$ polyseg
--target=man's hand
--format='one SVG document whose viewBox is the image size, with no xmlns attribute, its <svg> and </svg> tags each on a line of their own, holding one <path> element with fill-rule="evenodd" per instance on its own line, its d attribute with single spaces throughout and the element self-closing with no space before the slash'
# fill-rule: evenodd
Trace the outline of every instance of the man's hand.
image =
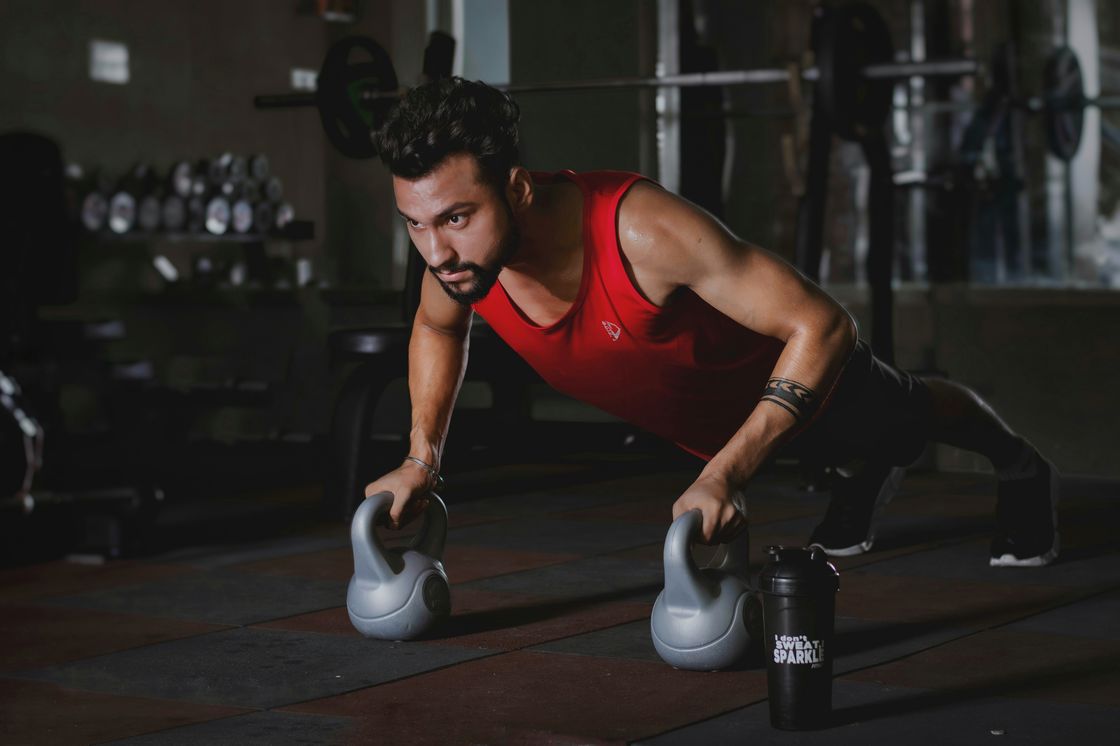
<svg viewBox="0 0 1120 746">
<path fill-rule="evenodd" d="M 434 479 L 424 468 L 410 461 L 405 461 L 400 467 L 366 486 L 365 493 L 366 498 L 381 492 L 391 492 L 394 499 L 388 515 L 388 527 L 396 531 L 409 523 L 426 510 L 429 502 L 428 498 L 434 485 Z"/>
<path fill-rule="evenodd" d="M 705 544 L 727 543 L 747 527 L 747 521 L 733 503 L 733 499 L 739 491 L 731 486 L 727 481 L 718 477 L 701 475 L 677 500 L 673 506 L 673 520 L 691 509 L 699 509 L 702 514 L 702 539 Z M 742 504 L 741 492 L 736 500 Z"/>
</svg>

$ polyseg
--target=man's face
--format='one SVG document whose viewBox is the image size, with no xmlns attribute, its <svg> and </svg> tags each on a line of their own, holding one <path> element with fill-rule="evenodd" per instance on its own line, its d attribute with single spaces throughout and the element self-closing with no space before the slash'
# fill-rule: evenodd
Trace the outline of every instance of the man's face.
<svg viewBox="0 0 1120 746">
<path fill-rule="evenodd" d="M 449 157 L 428 175 L 412 180 L 394 176 L 393 185 L 398 210 L 407 225 L 411 239 L 427 263 L 429 269 L 451 299 L 468 306 L 484 298 L 496 282 L 500 271 L 517 249 L 517 235 L 512 213 L 505 195 L 484 181 L 474 157 L 468 154 L 456 154 Z"/>
</svg>

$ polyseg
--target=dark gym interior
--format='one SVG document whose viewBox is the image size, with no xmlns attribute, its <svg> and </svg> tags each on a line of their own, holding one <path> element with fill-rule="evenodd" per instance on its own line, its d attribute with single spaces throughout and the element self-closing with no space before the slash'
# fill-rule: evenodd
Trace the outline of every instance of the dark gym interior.
<svg viewBox="0 0 1120 746">
<path fill-rule="evenodd" d="M 0 742 L 7 744 L 279 744 L 1048 743 L 1106 739 L 1120 719 L 1120 393 L 1120 4 L 1114 0 L 611 0 L 265 0 L 176 2 L 0 2 L 0 673 Z M 1061 556 L 1046 568 L 988 567 L 997 478 L 983 457 L 943 445 L 927 446 L 884 511 L 870 552 L 830 560 L 839 574 L 831 655 L 831 711 L 809 730 L 774 728 L 763 649 L 720 671 L 680 670 L 661 659 L 651 638 L 650 614 L 664 585 L 671 507 L 705 464 L 672 444 L 552 389 L 476 316 L 467 368 L 440 468 L 448 520 L 442 560 L 450 586 L 450 618 L 415 640 L 365 638 L 347 616 L 348 585 L 356 571 L 350 523 L 369 483 L 409 455 L 408 344 L 424 265 L 395 206 L 392 179 L 369 140 L 398 90 L 451 74 L 509 87 L 521 110 L 521 160 L 531 170 L 637 171 L 704 208 L 738 235 L 782 257 L 843 305 L 879 357 L 904 369 L 969 385 L 1061 471 Z M 749 485 L 749 578 L 756 587 L 772 546 L 803 547 L 830 502 L 819 471 L 791 457 L 771 459 Z M 396 548 L 434 530 L 419 521 L 381 539 Z"/>
</svg>

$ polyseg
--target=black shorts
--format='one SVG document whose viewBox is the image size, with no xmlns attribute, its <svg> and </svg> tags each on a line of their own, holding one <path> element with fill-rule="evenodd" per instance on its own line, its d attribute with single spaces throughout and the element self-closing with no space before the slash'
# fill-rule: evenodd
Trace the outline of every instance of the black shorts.
<svg viewBox="0 0 1120 746">
<path fill-rule="evenodd" d="M 818 464 L 828 466 L 842 465 L 857 459 L 903 466 L 913 463 L 921 454 L 929 439 L 931 403 L 928 386 L 919 378 L 877 359 L 863 340 L 859 340 L 842 373 L 825 411 L 804 431 L 796 435 L 781 452 Z"/>
</svg>

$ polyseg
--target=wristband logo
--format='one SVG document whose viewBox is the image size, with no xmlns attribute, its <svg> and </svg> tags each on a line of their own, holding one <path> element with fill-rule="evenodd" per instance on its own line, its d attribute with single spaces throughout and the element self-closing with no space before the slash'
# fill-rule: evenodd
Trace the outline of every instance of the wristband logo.
<svg viewBox="0 0 1120 746">
<path fill-rule="evenodd" d="M 822 640 L 811 640 L 805 635 L 792 636 L 788 635 L 774 635 L 773 654 L 773 662 L 790 665 L 810 665 L 813 669 L 824 665 L 824 646 Z"/>
</svg>

